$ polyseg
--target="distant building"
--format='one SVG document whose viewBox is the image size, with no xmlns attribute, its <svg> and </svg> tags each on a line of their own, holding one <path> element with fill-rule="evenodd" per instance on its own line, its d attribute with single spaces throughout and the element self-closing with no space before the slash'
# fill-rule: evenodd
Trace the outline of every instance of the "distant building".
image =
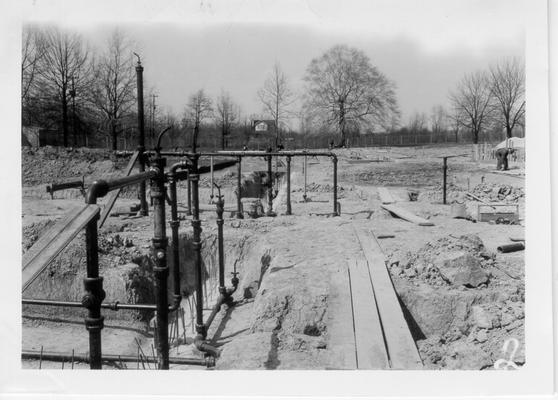
<svg viewBox="0 0 558 400">
<path fill-rule="evenodd" d="M 252 131 L 258 134 L 274 134 L 275 132 L 275 121 L 273 120 L 253 120 L 252 119 L 251 124 Z"/>
</svg>

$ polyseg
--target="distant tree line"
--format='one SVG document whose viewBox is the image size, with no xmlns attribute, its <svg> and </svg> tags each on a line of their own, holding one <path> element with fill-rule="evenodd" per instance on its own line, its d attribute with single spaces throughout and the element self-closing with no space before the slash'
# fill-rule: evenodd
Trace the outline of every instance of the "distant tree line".
<svg viewBox="0 0 558 400">
<path fill-rule="evenodd" d="M 290 135 L 325 135 L 338 146 L 347 145 L 354 137 L 365 134 L 396 132 L 400 134 L 441 136 L 450 132 L 470 131 L 476 143 L 482 130 L 504 127 L 509 137 L 516 126 L 524 124 L 524 67 L 518 60 L 506 60 L 493 66 L 487 71 L 466 75 L 450 95 L 451 111 L 436 105 L 429 114 L 414 113 L 402 127 L 395 83 L 379 70 L 361 50 L 344 45 L 337 45 L 310 61 L 303 78 L 305 84 L 300 93 L 294 92 L 279 62 L 275 62 L 269 74 L 256 94 L 261 104 L 261 114 L 244 115 L 231 93 L 223 89 L 214 99 L 202 88 L 194 90 L 185 100 L 184 110 L 178 115 L 156 104 L 156 88 L 144 84 L 146 146 L 153 146 L 158 132 L 165 127 L 171 126 L 166 145 L 196 148 L 211 141 L 214 147 L 223 148 L 248 143 L 253 136 L 251 119 L 273 120 L 273 131 L 267 133 L 267 144 L 278 147 Z M 54 27 L 25 26 L 23 31 L 22 62 L 22 122 L 24 126 L 37 126 L 59 132 L 65 146 L 89 145 L 98 147 L 99 142 L 112 149 L 137 143 L 137 111 L 135 59 L 133 53 L 137 45 L 120 30 L 113 31 L 102 49 L 92 49 L 80 34 Z M 298 121 L 298 129 L 292 126 L 294 121 Z"/>
</svg>

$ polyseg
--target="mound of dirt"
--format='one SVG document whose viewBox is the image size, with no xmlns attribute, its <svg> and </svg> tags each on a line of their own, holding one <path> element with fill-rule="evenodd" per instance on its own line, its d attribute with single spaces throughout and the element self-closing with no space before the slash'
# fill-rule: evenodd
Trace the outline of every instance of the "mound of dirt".
<svg viewBox="0 0 558 400">
<path fill-rule="evenodd" d="M 55 181 L 62 181 L 75 178 L 87 177 L 93 175 L 97 177 L 113 172 L 117 169 L 116 161 L 113 157 L 111 152 L 103 149 L 71 148 L 66 148 L 46 146 L 38 149 L 22 148 L 22 182 L 23 186 L 30 186 L 49 183 Z"/>
<path fill-rule="evenodd" d="M 418 279 L 434 286 L 455 286 L 476 287 L 489 285 L 490 273 L 485 269 L 494 264 L 495 255 L 487 252 L 480 238 L 475 235 L 464 235 L 459 237 L 450 236 L 441 238 L 433 242 L 429 242 L 416 253 L 407 253 L 407 257 L 403 262 L 397 261 L 392 264 L 392 272 L 398 275 L 404 275 L 411 279 Z"/>
</svg>

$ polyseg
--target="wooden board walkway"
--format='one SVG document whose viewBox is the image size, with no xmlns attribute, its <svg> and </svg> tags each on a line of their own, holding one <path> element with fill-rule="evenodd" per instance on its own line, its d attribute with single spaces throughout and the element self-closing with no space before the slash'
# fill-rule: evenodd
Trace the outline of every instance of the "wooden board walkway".
<svg viewBox="0 0 558 400">
<path fill-rule="evenodd" d="M 415 223 L 421 226 L 434 226 L 434 223 L 416 215 L 409 211 L 397 206 L 389 204 L 382 204 L 381 207 L 394 214 L 401 218 L 413 223 Z"/>
<path fill-rule="evenodd" d="M 109 215 L 122 189 L 118 189 L 111 192 L 101 214 L 98 227 L 101 228 Z M 139 156 L 139 152 L 135 151 L 132 155 L 127 166 L 125 170 L 125 177 L 130 175 Z"/>
<path fill-rule="evenodd" d="M 351 307 L 356 358 L 355 366 L 359 369 L 421 369 L 423 365 L 415 343 L 405 318 L 385 263 L 385 257 L 374 236 L 363 229 L 354 227 L 354 231 L 362 249 L 362 253 L 354 259 L 349 260 L 347 264 Z"/>
<path fill-rule="evenodd" d="M 99 214 L 99 205 L 84 205 L 75 208 L 59 221 L 43 235 L 39 239 L 23 256 L 22 283 L 22 291 L 28 288 L 31 284 L 38 276 L 49 264 L 71 241 L 85 226 L 88 222 Z"/>
<path fill-rule="evenodd" d="M 412 335 L 405 319 L 394 287 L 385 262 L 385 257 L 374 236 L 362 229 L 354 229 L 363 250 L 365 256 L 377 307 L 385 340 L 391 368 L 396 369 L 415 369 L 422 368 L 422 362 Z"/>
</svg>

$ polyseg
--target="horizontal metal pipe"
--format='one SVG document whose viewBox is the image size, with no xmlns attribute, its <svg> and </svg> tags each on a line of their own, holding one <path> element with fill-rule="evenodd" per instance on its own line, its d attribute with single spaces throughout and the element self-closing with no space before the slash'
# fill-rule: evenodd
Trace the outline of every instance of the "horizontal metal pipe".
<svg viewBox="0 0 558 400">
<path fill-rule="evenodd" d="M 86 199 L 87 204 L 96 204 L 97 199 L 104 196 L 112 190 L 120 189 L 124 187 L 140 183 L 154 178 L 158 175 L 159 171 L 157 168 L 152 168 L 148 171 L 129 176 L 108 181 L 104 180 L 95 181 L 90 187 Z"/>
<path fill-rule="evenodd" d="M 47 361 L 56 361 L 60 362 L 73 360 L 83 362 L 89 362 L 89 358 L 88 354 L 77 354 L 58 352 L 49 352 L 33 350 L 23 350 L 21 354 L 21 359 L 41 359 Z M 176 357 L 169 357 L 169 361 L 171 364 L 184 365 L 196 365 L 200 366 L 213 367 L 215 366 L 215 362 L 214 358 L 210 357 L 203 359 Z M 138 362 L 138 355 L 133 355 L 102 354 L 102 361 L 109 362 Z M 156 363 L 156 359 L 152 356 L 142 355 L 144 361 L 151 363 Z"/>
<path fill-rule="evenodd" d="M 33 305 L 55 306 L 64 307 L 83 307 L 82 302 L 72 301 L 63 301 L 43 299 L 22 299 L 22 304 Z M 112 303 L 102 303 L 100 308 L 115 310 L 113 311 L 122 310 L 145 310 L 156 311 L 156 305 L 144 304 L 130 304 L 120 303 L 117 301 Z M 173 309 L 171 306 L 171 310 Z"/>
<path fill-rule="evenodd" d="M 321 152 L 293 151 L 285 152 L 245 151 L 234 151 L 212 152 L 205 152 L 195 153 L 184 151 L 171 151 L 165 152 L 163 150 L 160 154 L 163 156 L 188 157 L 192 157 L 196 156 L 201 157 L 220 157 L 218 156 L 226 157 L 235 156 L 252 157 L 279 156 L 318 156 L 331 157 L 336 156 L 335 153 L 329 152 Z"/>
<path fill-rule="evenodd" d="M 525 248 L 525 243 L 523 242 L 516 242 L 518 243 L 513 243 L 499 246 L 498 245 L 497 250 L 502 253 L 506 253 L 518 251 L 526 249 Z"/>
<path fill-rule="evenodd" d="M 82 180 L 76 180 L 78 181 L 74 181 L 55 183 L 51 183 L 46 189 L 47 193 L 50 193 L 62 190 L 74 188 L 79 188 L 83 189 L 84 185 L 84 181 Z"/>
</svg>

